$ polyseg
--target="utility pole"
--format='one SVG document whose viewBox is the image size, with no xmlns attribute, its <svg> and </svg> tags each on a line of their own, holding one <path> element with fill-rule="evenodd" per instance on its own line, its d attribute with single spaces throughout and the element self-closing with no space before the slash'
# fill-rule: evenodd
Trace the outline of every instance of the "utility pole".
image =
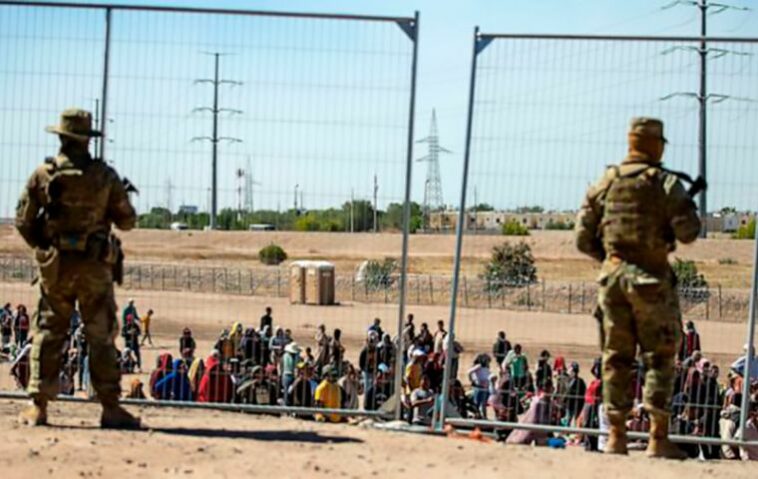
<svg viewBox="0 0 758 479">
<path fill-rule="evenodd" d="M 298 206 L 298 192 L 299 184 L 295 184 L 294 189 L 294 210 L 296 217 L 299 213 Z"/>
<path fill-rule="evenodd" d="M 350 232 L 354 234 L 354 200 L 355 202 L 354 193 L 354 189 L 351 189 L 350 213 Z"/>
<path fill-rule="evenodd" d="M 378 179 L 376 174 L 374 174 L 373 202 L 374 203 L 373 208 L 373 232 L 376 233 L 378 232 L 378 216 L 377 212 L 378 202 L 378 192 L 379 188 L 378 183 Z"/>
<path fill-rule="evenodd" d="M 220 58 L 222 54 L 218 52 L 206 53 L 214 56 L 214 74 L 213 79 L 203 79 L 195 80 L 195 83 L 211 83 L 213 86 L 213 106 L 195 108 L 192 112 L 207 111 L 212 112 L 212 136 L 196 137 L 192 141 L 210 141 L 212 145 L 212 174 L 210 218 L 210 229 L 217 229 L 218 200 L 218 143 L 221 141 L 227 141 L 231 143 L 242 143 L 241 139 L 229 137 L 219 136 L 218 127 L 218 117 L 220 112 L 227 112 L 233 114 L 242 114 L 241 110 L 225 108 L 219 108 L 219 87 L 224 84 L 228 84 L 233 86 L 243 84 L 240 82 L 220 79 Z"/>
<path fill-rule="evenodd" d="M 711 14 L 717 14 L 727 10 L 734 10 L 749 11 L 747 7 L 740 7 L 704 0 L 676 0 L 662 8 L 665 9 L 680 5 L 696 6 L 700 11 L 700 38 L 699 48 L 689 47 L 675 47 L 664 52 L 668 53 L 674 50 L 696 50 L 700 57 L 700 76 L 698 93 L 684 92 L 673 93 L 662 98 L 664 100 L 677 96 L 687 96 L 694 97 L 698 100 L 699 106 L 698 133 L 698 175 L 707 181 L 707 108 L 708 100 L 712 97 L 716 97 L 718 101 L 724 101 L 730 97 L 722 94 L 709 95 L 707 91 L 707 65 L 708 55 L 713 51 L 707 47 L 707 17 L 710 9 L 715 9 Z M 707 234 L 707 216 L 708 212 L 707 195 L 707 190 L 703 190 L 698 196 L 698 206 L 699 214 L 702 220 L 702 226 L 700 237 L 705 238 Z M 719 50 L 714 58 L 733 52 Z"/>
<path fill-rule="evenodd" d="M 172 214 L 173 202 L 173 184 L 170 177 L 166 181 L 165 190 L 166 188 L 166 209 Z"/>
</svg>

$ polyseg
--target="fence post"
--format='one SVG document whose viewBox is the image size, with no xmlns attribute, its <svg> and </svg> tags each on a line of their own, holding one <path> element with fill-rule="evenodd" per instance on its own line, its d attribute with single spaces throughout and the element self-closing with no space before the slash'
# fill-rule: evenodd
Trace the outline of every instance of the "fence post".
<svg viewBox="0 0 758 479">
<path fill-rule="evenodd" d="M 185 268 L 186 274 L 186 278 L 187 290 L 190 291 L 191 291 L 191 269 L 189 268 Z"/>
<path fill-rule="evenodd" d="M 463 285 L 464 299 L 464 303 L 467 308 L 469 304 L 468 301 L 468 295 L 467 280 L 465 275 L 463 278 Z"/>
<path fill-rule="evenodd" d="M 161 271 L 161 290 L 164 291 L 165 291 L 165 270 L 162 266 Z"/>
<path fill-rule="evenodd" d="M 573 284 L 569 283 L 568 288 L 568 314 L 572 314 L 572 285 Z"/>
<path fill-rule="evenodd" d="M 718 310 L 719 320 L 723 319 L 722 318 L 722 288 L 720 284 L 718 284 Z"/>
<path fill-rule="evenodd" d="M 417 298 L 417 304 L 421 304 L 421 281 L 420 276 L 416 275 L 416 282 L 417 288 L 416 286 Z"/>
<path fill-rule="evenodd" d="M 501 308 L 504 309 L 506 305 L 505 300 L 506 293 L 507 289 L 507 285 L 503 281 L 499 290 L 501 301 Z"/>
<path fill-rule="evenodd" d="M 585 284 L 583 281 L 581 284 L 581 311 L 579 312 L 584 313 L 585 311 Z"/>
<path fill-rule="evenodd" d="M 388 303 L 388 289 L 389 285 L 388 282 L 384 282 L 384 302 L 385 304 Z"/>
<path fill-rule="evenodd" d="M 277 268 L 277 297 L 280 297 L 281 295 L 281 269 L 279 268 Z M 252 271 L 251 274 L 252 276 Z"/>
<path fill-rule="evenodd" d="M 530 311 L 531 311 L 531 284 L 529 281 L 527 284 L 527 310 Z"/>
<path fill-rule="evenodd" d="M 485 286 L 487 291 L 488 307 L 492 308 L 491 286 L 490 280 L 488 276 L 486 279 L 486 284 Z"/>
<path fill-rule="evenodd" d="M 546 309 L 546 282 L 543 278 L 541 286 L 542 288 L 542 311 L 544 312 Z"/>
<path fill-rule="evenodd" d="M 705 309 L 706 307 L 705 316 L 706 320 L 710 320 L 710 290 L 708 287 L 706 290 L 706 294 Z"/>
<path fill-rule="evenodd" d="M 430 300 L 430 304 L 433 305 L 434 305 L 433 283 L 433 279 L 431 273 L 429 276 L 429 286 Z"/>
</svg>

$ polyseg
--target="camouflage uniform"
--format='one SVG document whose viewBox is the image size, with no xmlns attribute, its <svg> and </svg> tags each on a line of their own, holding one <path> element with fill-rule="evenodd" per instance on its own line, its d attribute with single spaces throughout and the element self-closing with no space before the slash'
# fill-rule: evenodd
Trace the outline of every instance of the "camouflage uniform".
<svg viewBox="0 0 758 479">
<path fill-rule="evenodd" d="M 91 114 L 71 108 L 63 113 L 60 125 L 48 128 L 50 132 L 59 134 L 64 144 L 56 157 L 49 159 L 32 174 L 20 198 L 16 219 L 17 229 L 34 252 L 40 271 L 40 300 L 34 320 L 34 336 L 31 357 L 31 376 L 28 392 L 46 413 L 44 404 L 58 394 L 58 375 L 61 362 L 61 354 L 70 324 L 70 319 L 78 302 L 88 343 L 91 380 L 99 399 L 106 409 L 116 410 L 120 393 L 120 376 L 114 343 L 117 332 L 116 307 L 114 296 L 114 266 L 120 263 L 122 256 L 119 240 L 110 233 L 113 224 L 122 230 L 132 229 L 136 222 L 136 215 L 124 186 L 115 171 L 103 161 L 91 158 L 86 148 L 89 137 L 98 135 L 91 128 Z"/>
<path fill-rule="evenodd" d="M 579 250 L 602 263 L 599 281 L 598 303 L 602 313 L 604 405 L 609 417 L 626 418 L 633 405 L 631 390 L 637 346 L 646 369 L 644 399 L 644 406 L 650 413 L 667 419 L 673 388 L 675 356 L 681 340 L 681 318 L 673 271 L 668 262 L 668 254 L 675 250 L 676 242 L 689 243 L 695 241 L 701 226 L 694 203 L 677 176 L 662 169 L 660 163 L 664 143 L 662 122 L 653 119 L 637 118 L 632 120 L 629 136 L 629 154 L 620 165 L 609 167 L 599 181 L 589 189 L 576 221 L 576 239 Z"/>
</svg>

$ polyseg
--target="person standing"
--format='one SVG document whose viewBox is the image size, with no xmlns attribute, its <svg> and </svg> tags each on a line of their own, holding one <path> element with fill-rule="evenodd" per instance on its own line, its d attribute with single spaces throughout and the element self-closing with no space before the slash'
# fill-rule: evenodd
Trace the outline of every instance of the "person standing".
<svg viewBox="0 0 758 479">
<path fill-rule="evenodd" d="M 149 309 L 146 314 L 142 319 L 142 331 L 143 335 L 141 340 L 140 345 L 144 345 L 147 340 L 152 348 L 153 344 L 151 333 L 151 325 L 154 312 L 152 309 Z"/>
<path fill-rule="evenodd" d="M 271 307 L 265 307 L 265 313 L 260 319 L 260 327 L 259 331 L 262 332 L 268 327 L 269 330 L 273 330 L 273 326 L 272 309 Z"/>
<path fill-rule="evenodd" d="M 25 344 L 29 336 L 30 324 L 30 319 L 25 305 L 22 304 L 18 305 L 14 322 L 15 341 L 17 346 L 21 349 Z"/>
<path fill-rule="evenodd" d="M 505 331 L 499 331 L 497 338 L 493 346 L 492 351 L 495 361 L 498 365 L 502 364 L 505 358 L 512 348 L 510 341 L 507 340 Z"/>
<path fill-rule="evenodd" d="M 1 347 L 3 352 L 10 346 L 13 329 L 13 315 L 10 303 L 6 303 L 4 307 L 0 311 L 0 335 L 2 339 Z"/>
<path fill-rule="evenodd" d="M 437 329 L 433 336 L 433 352 L 435 353 L 442 354 L 444 345 L 445 339 L 448 334 L 444 327 L 444 321 L 440 320 L 437 323 Z"/>
<path fill-rule="evenodd" d="M 28 391 L 34 404 L 19 415 L 20 422 L 29 425 L 47 425 L 47 404 L 57 396 L 61 354 L 75 306 L 80 305 L 89 351 L 91 380 L 103 409 L 100 421 L 101 427 L 135 429 L 140 428 L 140 421 L 119 405 L 120 375 L 114 342 L 117 323 L 113 283 L 122 281 L 123 257 L 119 239 L 111 232 L 113 225 L 124 232 L 135 227 L 137 218 L 126 188 L 114 169 L 101 159 L 92 158 L 88 150 L 90 139 L 101 134 L 92 129 L 92 114 L 77 108 L 63 111 L 58 125 L 48 127 L 47 131 L 58 135 L 61 143 L 59 154 L 48 160 L 34 171 L 21 194 L 16 215 L 16 228 L 29 247 L 33 248 L 36 261 L 39 265 L 40 293 L 39 307 L 34 319 L 34 338 L 31 356 L 31 375 Z"/>
<path fill-rule="evenodd" d="M 122 329 L 125 329 L 127 326 L 127 318 L 131 315 L 135 320 L 140 321 L 141 319 L 139 315 L 135 304 L 135 300 L 133 298 L 129 298 L 127 306 L 122 310 Z"/>
<path fill-rule="evenodd" d="M 670 407 L 674 381 L 674 365 L 681 341 L 681 316 L 673 272 L 667 257 L 676 248 L 676 242 L 693 243 L 702 228 L 691 196 L 684 188 L 677 175 L 663 168 L 661 161 L 666 141 L 663 134 L 663 123 L 655 118 L 632 118 L 628 134 L 629 151 L 622 163 L 608 168 L 600 180 L 588 190 L 576 221 L 576 243 L 579 250 L 602 264 L 599 279 L 598 303 L 602 315 L 603 345 L 603 401 L 610 427 L 605 453 L 627 454 L 626 420 L 634 402 L 628 390 L 634 374 L 633 365 L 638 344 L 646 369 L 643 404 L 651 418 L 650 439 L 647 450 L 647 456 L 683 459 L 685 454 L 668 439 Z"/>
</svg>

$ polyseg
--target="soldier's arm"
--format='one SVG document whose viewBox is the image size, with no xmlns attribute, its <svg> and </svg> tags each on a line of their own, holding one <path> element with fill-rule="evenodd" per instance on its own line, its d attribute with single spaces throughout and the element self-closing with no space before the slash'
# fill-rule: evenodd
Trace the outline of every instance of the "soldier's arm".
<svg viewBox="0 0 758 479">
<path fill-rule="evenodd" d="M 667 198 L 667 217 L 675 238 L 682 243 L 691 243 L 697 238 L 701 228 L 701 222 L 697 214 L 697 209 L 693 200 L 686 191 L 680 180 L 673 175 L 667 175 L 664 180 L 664 188 Z"/>
<path fill-rule="evenodd" d="M 108 203 L 108 216 L 118 229 L 125 231 L 131 230 L 135 227 L 137 220 L 135 209 L 131 204 L 125 188 L 121 180 L 115 171 L 111 169 L 111 188 Z"/>
<path fill-rule="evenodd" d="M 32 247 L 46 247 L 43 227 L 39 217 L 42 206 L 38 191 L 39 181 L 39 174 L 36 170 L 29 179 L 26 184 L 18 202 L 15 221 L 15 225 L 20 234 L 28 245 Z"/>
<path fill-rule="evenodd" d="M 575 227 L 575 238 L 577 248 L 583 253 L 599 261 L 603 261 L 605 254 L 599 232 L 599 228 L 602 217 L 602 211 L 598 199 L 601 194 L 604 190 L 605 178 L 598 183 L 590 188 L 587 193 L 577 216 Z"/>
</svg>

